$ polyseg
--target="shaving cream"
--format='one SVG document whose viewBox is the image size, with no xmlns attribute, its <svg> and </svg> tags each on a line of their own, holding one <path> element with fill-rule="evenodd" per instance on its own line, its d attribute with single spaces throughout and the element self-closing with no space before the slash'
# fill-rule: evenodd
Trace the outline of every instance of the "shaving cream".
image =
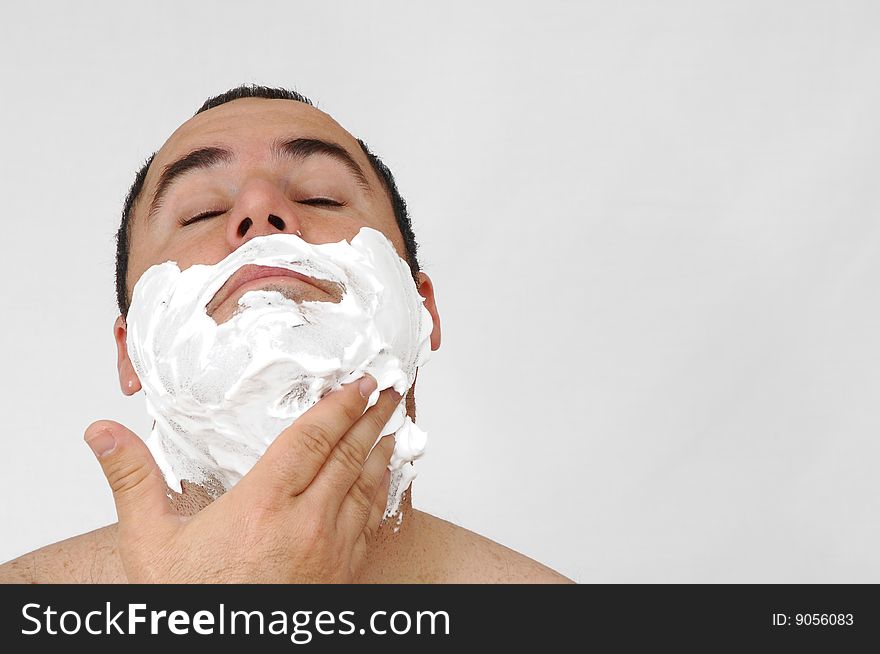
<svg viewBox="0 0 880 654">
<path fill-rule="evenodd" d="M 173 260 L 150 267 L 135 284 L 127 320 L 127 350 L 145 393 L 147 411 L 155 422 L 146 442 L 170 488 L 181 493 L 181 479 L 199 484 L 216 495 L 230 488 L 249 471 L 273 440 L 325 394 L 370 373 L 379 383 L 366 404 L 373 407 L 381 390 L 391 387 L 404 396 L 415 380 L 416 370 L 429 358 L 432 321 L 406 264 L 381 232 L 365 227 L 350 241 L 313 245 L 292 234 L 277 234 L 252 238 L 215 265 L 194 265 L 182 271 Z M 342 290 L 336 301 L 297 300 L 271 286 L 242 293 L 233 316 L 218 325 L 206 309 L 223 286 L 239 269 L 249 265 L 280 268 Z M 425 452 L 426 434 L 407 417 L 403 398 L 379 436 L 395 434 L 395 447 L 389 467 L 392 475 L 385 517 L 396 514 L 402 495 L 416 475 L 412 462 Z"/>
</svg>

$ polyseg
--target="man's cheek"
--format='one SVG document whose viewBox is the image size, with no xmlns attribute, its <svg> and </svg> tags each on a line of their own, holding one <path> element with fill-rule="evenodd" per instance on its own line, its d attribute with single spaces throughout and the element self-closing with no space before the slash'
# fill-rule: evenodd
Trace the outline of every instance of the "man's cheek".
<svg viewBox="0 0 880 654">
<path fill-rule="evenodd" d="M 144 267 L 144 271 L 152 265 L 174 260 L 182 271 L 194 265 L 199 264 L 214 265 L 230 253 L 232 248 L 226 247 L 224 241 L 216 239 L 208 239 L 204 233 L 198 234 L 196 229 L 189 234 L 182 234 L 174 238 L 168 239 L 157 247 L 151 261 Z"/>
</svg>

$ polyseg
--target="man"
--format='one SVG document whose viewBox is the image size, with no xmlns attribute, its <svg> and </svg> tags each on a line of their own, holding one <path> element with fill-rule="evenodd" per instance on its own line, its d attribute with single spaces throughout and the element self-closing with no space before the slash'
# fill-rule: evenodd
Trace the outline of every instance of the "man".
<svg viewBox="0 0 880 654">
<path fill-rule="evenodd" d="M 248 475 L 214 502 L 204 489 L 184 483 L 182 495 L 169 490 L 143 441 L 120 424 L 101 420 L 88 428 L 84 437 L 97 457 L 114 494 L 120 522 L 40 549 L 0 566 L 0 580 L 19 582 L 440 582 L 564 582 L 569 580 L 536 562 L 487 539 L 412 507 L 411 490 L 404 496 L 402 521 L 380 522 L 388 483 L 387 466 L 393 444 L 389 436 L 369 451 L 400 398 L 389 389 L 364 413 L 375 380 L 367 376 L 325 397 L 279 436 Z M 117 294 L 120 314 L 114 326 L 121 389 L 129 396 L 142 388 L 126 351 L 126 316 L 134 284 L 151 265 L 174 259 L 182 270 L 194 264 L 214 264 L 255 236 L 291 232 L 314 244 L 350 240 L 364 225 L 384 232 L 407 263 L 433 320 L 432 350 L 440 346 L 440 324 L 431 279 L 417 268 L 416 244 L 405 206 L 388 168 L 361 143 L 299 93 L 246 85 L 211 99 L 172 135 L 139 172 L 126 201 L 118 237 Z M 415 419 L 415 384 L 406 395 L 407 413 Z"/>
</svg>

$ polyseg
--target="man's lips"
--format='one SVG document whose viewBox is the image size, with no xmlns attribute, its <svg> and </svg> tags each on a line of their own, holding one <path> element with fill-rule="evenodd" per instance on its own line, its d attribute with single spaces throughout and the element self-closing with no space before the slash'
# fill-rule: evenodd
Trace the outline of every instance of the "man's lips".
<svg viewBox="0 0 880 654">
<path fill-rule="evenodd" d="M 242 267 L 227 280 L 207 305 L 206 312 L 210 315 L 228 299 L 238 294 L 239 290 L 247 286 L 260 287 L 260 280 L 282 278 L 295 279 L 305 283 L 318 290 L 322 294 L 328 296 L 327 301 L 338 303 L 341 299 L 341 290 L 338 284 L 325 280 L 318 280 L 285 268 L 249 264 Z M 279 282 L 284 283 L 284 280 L 278 279 Z M 248 288 L 243 290 L 252 290 Z"/>
</svg>

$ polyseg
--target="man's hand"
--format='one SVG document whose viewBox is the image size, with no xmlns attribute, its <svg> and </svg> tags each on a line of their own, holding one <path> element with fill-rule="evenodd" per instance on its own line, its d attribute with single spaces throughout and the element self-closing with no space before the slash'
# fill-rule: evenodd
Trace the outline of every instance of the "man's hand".
<svg viewBox="0 0 880 654">
<path fill-rule="evenodd" d="M 88 427 L 84 437 L 96 454 L 112 490 L 119 519 L 119 551 L 130 583 L 242 582 L 350 582 L 360 570 L 385 508 L 389 482 L 387 467 L 394 445 L 393 435 L 384 437 L 370 453 L 370 449 L 401 398 L 392 388 L 381 392 L 377 404 L 364 413 L 368 397 L 376 386 L 376 380 L 368 375 L 324 397 L 278 437 L 251 470 L 236 486 L 194 516 L 181 518 L 171 507 L 162 475 L 144 442 L 121 424 L 101 420 Z"/>
</svg>

